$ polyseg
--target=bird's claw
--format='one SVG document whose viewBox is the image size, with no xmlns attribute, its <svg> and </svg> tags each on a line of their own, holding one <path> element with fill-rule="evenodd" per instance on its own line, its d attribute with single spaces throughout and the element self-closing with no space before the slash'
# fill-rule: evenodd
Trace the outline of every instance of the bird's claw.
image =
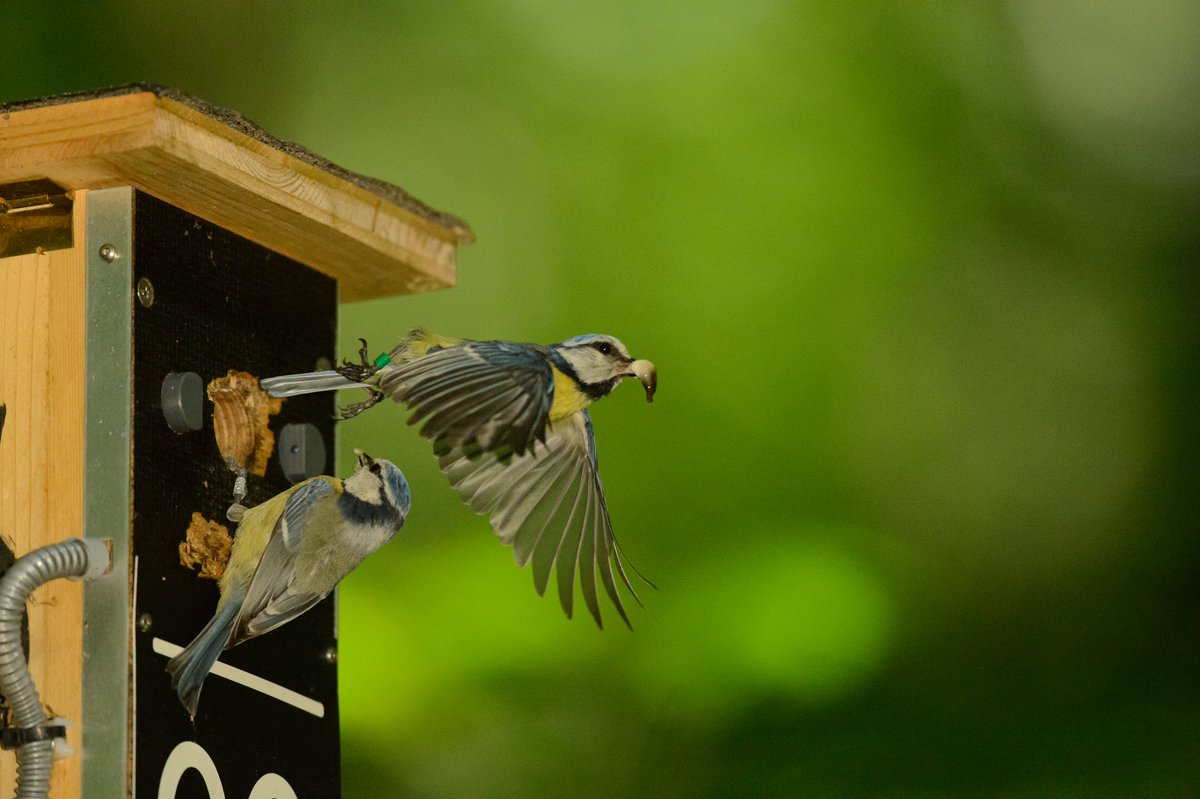
<svg viewBox="0 0 1200 799">
<path fill-rule="evenodd" d="M 362 382 L 368 379 L 378 372 L 380 367 L 371 362 L 368 358 L 368 347 L 365 339 L 359 338 L 361 346 L 357 352 L 361 362 L 357 364 L 343 358 L 343 365 L 334 369 L 339 375 L 355 382 Z"/>
<path fill-rule="evenodd" d="M 339 420 L 346 420 L 354 417 L 374 406 L 380 402 L 385 397 L 384 393 L 373 389 L 369 389 L 370 394 L 368 398 L 361 402 L 346 405 L 339 408 L 340 414 Z"/>
</svg>

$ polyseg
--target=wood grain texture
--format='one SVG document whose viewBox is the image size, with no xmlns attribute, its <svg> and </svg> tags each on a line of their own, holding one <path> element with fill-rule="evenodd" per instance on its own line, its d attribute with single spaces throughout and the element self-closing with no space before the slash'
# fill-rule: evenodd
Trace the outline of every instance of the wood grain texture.
<svg viewBox="0 0 1200 799">
<path fill-rule="evenodd" d="M 420 203 L 399 204 L 310 160 L 299 158 L 273 143 L 252 136 L 177 99 L 148 91 L 56 104 L 49 104 L 0 114 L 0 183 L 39 177 L 49 178 L 71 190 L 130 185 L 338 279 L 343 302 L 448 287 L 455 283 L 457 246 L 473 239 L 470 229 L 452 217 L 432 211 L 422 213 Z"/>
<path fill-rule="evenodd" d="M 0 403 L 7 404 L 7 417 L 0 443 L 0 530 L 18 557 L 38 547 L 83 534 L 85 285 L 84 230 L 85 192 L 78 193 L 74 209 L 74 248 L 0 259 Z M 74 721 L 67 741 L 80 751 L 82 661 L 82 582 L 57 580 L 36 591 L 29 607 L 30 637 L 29 667 L 43 702 L 54 713 Z M 57 799 L 80 796 L 80 759 L 78 755 L 54 763 L 51 795 Z M 9 751 L 0 753 L 0 796 L 12 796 L 15 789 L 15 756 Z"/>
</svg>

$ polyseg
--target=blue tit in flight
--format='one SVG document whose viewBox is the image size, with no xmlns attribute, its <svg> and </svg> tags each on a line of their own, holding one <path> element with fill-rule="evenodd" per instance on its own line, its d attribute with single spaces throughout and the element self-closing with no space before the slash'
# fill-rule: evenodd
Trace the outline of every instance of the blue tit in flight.
<svg viewBox="0 0 1200 799">
<path fill-rule="evenodd" d="M 431 441 L 440 467 L 465 502 L 479 514 L 486 514 L 497 537 L 511 548 L 519 566 L 531 565 L 536 590 L 543 596 L 555 571 L 560 602 L 568 617 L 572 616 L 576 572 L 587 609 L 602 628 L 596 575 L 624 622 L 630 624 L 617 587 L 616 574 L 636 600 L 637 595 L 626 573 L 624 557 L 614 537 L 597 465 L 595 438 L 588 408 L 628 377 L 639 379 L 650 402 L 657 387 L 657 369 L 650 361 L 633 359 L 622 342 L 608 335 L 583 335 L 550 345 L 448 338 L 416 329 L 391 351 L 369 364 L 365 342 L 360 353 L 363 365 L 347 364 L 336 370 L 268 378 L 260 385 L 277 398 L 359 386 L 371 391 L 368 400 L 341 409 L 346 419 L 388 397 L 411 408 L 410 424 L 421 423 L 420 434 Z"/>
<path fill-rule="evenodd" d="M 410 488 L 401 470 L 389 461 L 370 457 L 355 449 L 358 461 L 354 475 L 344 480 L 328 476 L 312 477 L 246 511 L 237 531 L 227 566 L 219 581 L 220 596 L 214 616 L 190 644 L 167 664 L 173 685 L 189 714 L 194 718 L 203 682 L 222 651 L 294 620 L 326 597 L 345 576 L 394 536 L 403 525 L 411 504 Z"/>
</svg>

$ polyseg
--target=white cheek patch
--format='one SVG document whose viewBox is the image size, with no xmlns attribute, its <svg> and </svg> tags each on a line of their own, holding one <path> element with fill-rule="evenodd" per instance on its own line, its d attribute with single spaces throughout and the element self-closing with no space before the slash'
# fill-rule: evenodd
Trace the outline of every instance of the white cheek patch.
<svg viewBox="0 0 1200 799">
<path fill-rule="evenodd" d="M 586 384 L 600 383 L 610 378 L 613 373 L 612 363 L 606 357 L 591 348 L 577 352 L 577 357 L 571 359 L 580 381 Z"/>
<path fill-rule="evenodd" d="M 358 499 L 371 504 L 381 504 L 381 485 L 368 472 L 357 472 L 344 481 L 344 489 Z"/>
</svg>

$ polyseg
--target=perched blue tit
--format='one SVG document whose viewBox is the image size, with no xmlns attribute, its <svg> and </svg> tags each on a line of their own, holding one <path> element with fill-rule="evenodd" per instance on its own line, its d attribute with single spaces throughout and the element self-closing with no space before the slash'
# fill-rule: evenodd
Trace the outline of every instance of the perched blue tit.
<svg viewBox="0 0 1200 799">
<path fill-rule="evenodd" d="M 220 596 L 214 616 L 191 643 L 167 664 L 173 685 L 189 714 L 194 717 L 203 682 L 222 651 L 294 620 L 326 597 L 345 576 L 395 535 L 403 525 L 411 504 L 410 488 L 401 470 L 389 461 L 370 457 L 357 449 L 357 468 L 352 476 L 344 480 L 328 476 L 314 476 L 246 511 L 236 533 L 227 567 L 219 581 Z"/>
<path fill-rule="evenodd" d="M 583 335 L 547 346 L 503 341 L 482 341 L 447 338 L 416 329 L 388 354 L 369 364 L 365 341 L 360 354 L 362 365 L 348 364 L 337 370 L 268 378 L 260 385 L 277 398 L 351 387 L 368 388 L 369 400 L 343 408 L 344 417 L 353 416 L 388 396 L 413 410 L 408 424 L 423 423 L 419 433 L 432 441 L 441 469 L 471 509 L 489 516 L 492 528 L 503 543 L 510 546 L 520 567 L 531 563 L 535 587 L 541 596 L 546 592 L 552 569 L 556 572 L 559 599 L 568 617 L 572 616 L 576 572 L 586 606 L 601 627 L 596 574 L 622 619 L 629 625 L 613 571 L 637 600 L 612 529 L 597 465 L 596 446 L 588 406 L 607 395 L 626 377 L 638 378 L 651 402 L 657 385 L 657 370 L 649 360 L 633 360 L 624 344 L 609 335 Z"/>
</svg>

